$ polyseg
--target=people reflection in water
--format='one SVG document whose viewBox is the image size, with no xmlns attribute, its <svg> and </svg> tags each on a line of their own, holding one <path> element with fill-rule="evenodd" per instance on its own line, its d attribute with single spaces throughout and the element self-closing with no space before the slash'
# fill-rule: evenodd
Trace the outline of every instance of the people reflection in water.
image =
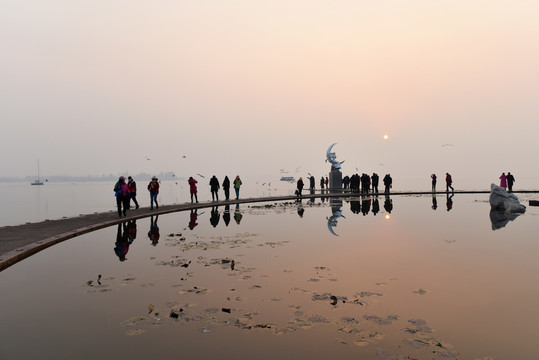
<svg viewBox="0 0 539 360">
<path fill-rule="evenodd" d="M 198 225 L 197 220 L 198 215 L 197 213 L 197 209 L 191 209 L 190 216 L 190 221 L 188 226 L 190 230 L 192 230 Z"/>
<path fill-rule="evenodd" d="M 309 199 L 309 202 L 313 204 L 315 203 L 315 198 L 313 197 Z M 315 190 L 314 189 L 310 189 L 310 195 L 314 195 L 315 194 Z"/>
<path fill-rule="evenodd" d="M 447 211 L 449 211 L 451 210 L 453 206 L 453 202 L 452 197 L 453 199 L 454 194 L 448 195 L 450 194 L 447 194 L 447 198 L 446 203 Z"/>
<path fill-rule="evenodd" d="M 302 205 L 299 205 L 297 209 L 297 213 L 301 219 L 303 216 L 305 211 Z"/>
<path fill-rule="evenodd" d="M 121 262 L 127 260 L 126 256 L 129 250 L 130 243 L 128 238 L 128 234 L 126 222 L 121 224 L 118 224 L 116 241 L 114 251 L 117 256 Z"/>
<path fill-rule="evenodd" d="M 217 206 L 213 206 L 211 211 L 210 220 L 210 224 L 215 228 L 218 224 L 220 220 L 220 214 Z"/>
<path fill-rule="evenodd" d="M 225 205 L 225 209 L 223 215 L 223 220 L 226 226 L 228 226 L 230 222 L 230 207 L 227 203 L 227 205 Z"/>
<path fill-rule="evenodd" d="M 157 245 L 160 237 L 159 229 L 157 221 L 158 221 L 158 216 L 155 216 L 155 220 L 153 215 L 151 218 L 150 229 L 148 233 L 148 237 L 151 241 L 151 245 L 155 246 Z"/>
<path fill-rule="evenodd" d="M 322 204 L 323 202 L 324 204 L 327 199 L 325 197 L 321 196 L 321 199 L 320 197 Z M 322 195 L 325 194 L 326 191 L 322 189 L 321 192 Z"/>
<path fill-rule="evenodd" d="M 388 196 L 385 197 L 384 208 L 385 210 L 389 215 L 393 209 L 392 199 Z"/>
<path fill-rule="evenodd" d="M 132 220 L 127 223 L 127 230 L 129 242 L 131 243 L 136 239 L 137 233 L 137 229 L 136 220 Z"/>
<path fill-rule="evenodd" d="M 432 198 L 432 207 L 430 207 L 434 210 L 436 210 L 438 206 L 437 203 L 437 199 L 435 195 L 433 195 Z"/>
<path fill-rule="evenodd" d="M 371 200 L 370 198 L 364 199 L 366 198 L 363 198 L 361 208 L 362 206 L 362 211 L 361 209 L 363 216 L 369 215 L 368 214 L 370 211 L 371 204 Z"/>
<path fill-rule="evenodd" d="M 350 203 L 350 211 L 354 214 L 359 214 L 360 212 L 361 207 L 360 205 L 360 201 L 356 200 L 351 200 Z"/>
<path fill-rule="evenodd" d="M 372 206 L 372 212 L 375 217 L 376 215 L 380 210 L 379 202 L 378 197 L 376 197 L 373 199 Z"/>
<path fill-rule="evenodd" d="M 234 219 L 238 225 L 239 225 L 243 217 L 242 213 L 240 211 L 239 203 L 236 203 L 235 207 L 234 218 Z"/>
</svg>

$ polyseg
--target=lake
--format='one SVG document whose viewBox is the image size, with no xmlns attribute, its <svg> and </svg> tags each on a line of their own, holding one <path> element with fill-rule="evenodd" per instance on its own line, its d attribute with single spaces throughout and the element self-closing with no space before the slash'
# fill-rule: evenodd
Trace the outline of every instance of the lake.
<svg viewBox="0 0 539 360">
<path fill-rule="evenodd" d="M 300 203 L 250 204 L 170 214 L 103 229 L 48 248 L 0 273 L 2 304 L 0 312 L 0 358 L 5 359 L 86 359 L 123 357 L 134 359 L 280 358 L 407 359 L 531 359 L 539 357 L 536 345 L 539 311 L 537 217 L 539 210 L 529 206 L 526 213 L 511 220 L 491 215 L 487 195 L 439 195 L 434 198 L 427 196 L 304 201 Z"/>
<path fill-rule="evenodd" d="M 112 189 L 115 182 L 49 182 L 42 186 L 32 186 L 28 183 L 0 183 L 0 199 L 5 206 L 0 207 L 0 226 L 15 225 L 46 220 L 51 220 L 100 212 L 115 211 L 116 204 Z M 296 187 L 295 183 L 285 182 L 277 180 L 256 180 L 247 178 L 242 180 L 243 184 L 240 194 L 241 198 L 286 195 L 293 195 Z M 162 181 L 158 199 L 159 203 L 164 205 L 184 203 L 190 201 L 189 188 L 186 180 L 177 181 Z M 404 179 L 394 178 L 393 191 L 431 191 L 430 175 L 419 177 L 414 173 Z M 456 190 L 479 190 L 486 191 L 490 190 L 490 183 L 465 176 L 457 176 L 454 185 Z M 514 190 L 535 190 L 539 179 L 532 177 L 519 177 Z M 146 186 L 148 182 L 136 179 L 138 187 L 137 199 L 142 206 L 149 206 L 149 196 Z M 199 202 L 211 201 L 211 196 L 208 179 L 199 179 Z M 446 189 L 443 179 L 439 177 L 438 190 Z M 494 177 L 490 180 L 498 184 L 498 178 Z M 305 175 L 303 180 L 308 183 Z M 219 196 L 224 196 L 221 190 Z"/>
<path fill-rule="evenodd" d="M 39 222 L 47 219 L 51 220 L 99 212 L 116 211 L 116 203 L 113 192 L 114 183 L 106 182 L 87 182 L 59 183 L 49 182 L 42 186 L 33 186 L 28 183 L 0 183 L 0 198 L 4 206 L 0 207 L 0 226 L 19 225 L 28 222 Z M 253 181 L 245 180 L 239 196 L 244 197 L 257 197 L 279 195 L 293 195 L 295 188 L 295 184 L 278 181 Z M 162 181 L 158 198 L 159 204 L 166 205 L 184 203 L 190 201 L 189 187 L 186 181 Z M 141 206 L 149 207 L 149 194 L 146 188 L 147 182 L 137 182 L 138 190 L 137 198 Z M 210 186 L 200 179 L 199 184 L 199 202 L 211 200 Z M 219 195 L 225 197 L 221 190 Z"/>
</svg>

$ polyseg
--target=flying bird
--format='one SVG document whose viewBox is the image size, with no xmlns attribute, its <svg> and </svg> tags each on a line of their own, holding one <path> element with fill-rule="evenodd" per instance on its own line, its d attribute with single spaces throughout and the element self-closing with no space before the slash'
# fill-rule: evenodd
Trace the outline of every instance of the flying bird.
<svg viewBox="0 0 539 360">
<path fill-rule="evenodd" d="M 197 175 L 203 178 L 205 178 L 205 176 L 201 174 L 197 173 Z"/>
<path fill-rule="evenodd" d="M 150 160 L 150 158 L 148 157 L 144 157 L 147 159 L 145 160 Z"/>
<path fill-rule="evenodd" d="M 446 147 L 451 146 L 451 147 L 455 145 L 451 144 L 447 143 L 447 144 L 440 145 L 443 147 Z"/>
</svg>

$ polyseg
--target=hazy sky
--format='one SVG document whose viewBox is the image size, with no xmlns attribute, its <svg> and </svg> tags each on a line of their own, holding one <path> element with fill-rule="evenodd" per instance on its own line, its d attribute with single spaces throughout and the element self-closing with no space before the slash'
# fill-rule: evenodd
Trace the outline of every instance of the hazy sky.
<svg viewBox="0 0 539 360">
<path fill-rule="evenodd" d="M 539 183 L 537 164 L 539 123 L 539 2 L 535 0 L 455 0 L 449 1 L 403 0 L 295 0 L 253 1 L 242 0 L 140 1 L 0 0 L 0 115 L 2 120 L 0 176 L 24 176 L 36 173 L 36 158 L 40 159 L 42 176 L 174 171 L 180 176 L 213 173 L 265 178 L 280 176 L 280 168 L 320 176 L 329 170 L 324 154 L 331 143 L 346 172 L 392 173 L 396 183 L 413 178 L 424 178 L 427 189 L 430 174 L 452 172 L 457 187 L 460 179 L 473 179 L 486 187 L 504 171 L 513 171 L 521 185 Z"/>
</svg>

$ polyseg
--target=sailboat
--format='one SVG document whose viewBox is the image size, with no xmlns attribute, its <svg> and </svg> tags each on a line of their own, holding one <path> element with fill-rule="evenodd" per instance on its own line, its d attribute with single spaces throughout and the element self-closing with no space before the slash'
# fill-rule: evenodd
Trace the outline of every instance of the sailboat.
<svg viewBox="0 0 539 360">
<path fill-rule="evenodd" d="M 31 181 L 31 185 L 44 185 L 44 183 L 40 180 L 39 165 L 39 159 L 38 161 L 38 173 L 37 180 L 36 180 L 32 182 Z"/>
</svg>

